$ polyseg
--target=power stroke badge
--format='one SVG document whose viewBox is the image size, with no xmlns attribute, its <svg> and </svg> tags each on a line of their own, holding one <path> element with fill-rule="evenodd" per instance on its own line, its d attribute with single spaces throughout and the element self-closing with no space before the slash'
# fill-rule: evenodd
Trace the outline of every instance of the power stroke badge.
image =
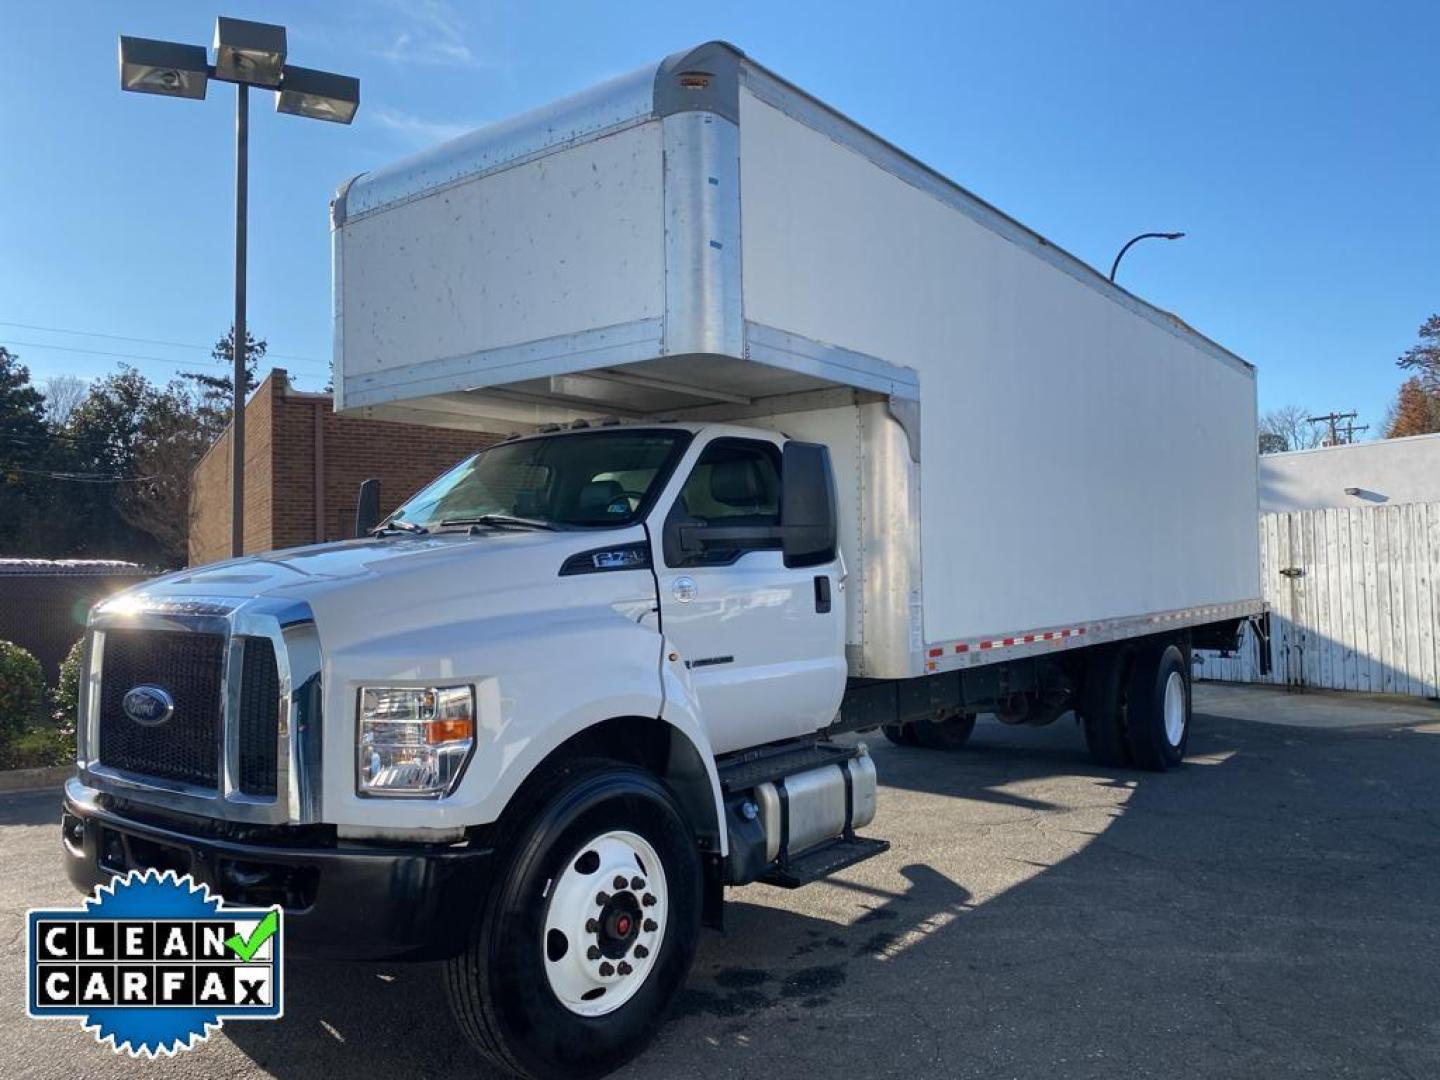
<svg viewBox="0 0 1440 1080">
<path fill-rule="evenodd" d="M 32 910 L 28 914 L 27 1007 L 30 1017 L 76 1017 L 102 1043 L 135 1056 L 168 1055 L 187 1050 L 231 1019 L 277 1019 L 283 1015 L 282 983 L 283 915 L 281 909 L 231 906 L 185 875 L 134 870 L 95 890 L 81 908 Z"/>
</svg>

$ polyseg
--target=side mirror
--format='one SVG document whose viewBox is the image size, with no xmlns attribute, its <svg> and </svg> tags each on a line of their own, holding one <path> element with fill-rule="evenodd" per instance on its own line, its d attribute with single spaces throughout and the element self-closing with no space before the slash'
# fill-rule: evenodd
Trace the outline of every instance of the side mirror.
<svg viewBox="0 0 1440 1080">
<path fill-rule="evenodd" d="M 812 566 L 832 561 L 836 556 L 838 537 L 836 488 L 828 449 L 824 445 L 791 441 L 784 445 L 782 463 L 781 529 L 783 557 L 786 567 Z"/>
<path fill-rule="evenodd" d="M 380 518 L 380 481 L 374 477 L 361 482 L 358 496 L 355 523 L 355 537 L 365 537 L 376 528 Z"/>
</svg>

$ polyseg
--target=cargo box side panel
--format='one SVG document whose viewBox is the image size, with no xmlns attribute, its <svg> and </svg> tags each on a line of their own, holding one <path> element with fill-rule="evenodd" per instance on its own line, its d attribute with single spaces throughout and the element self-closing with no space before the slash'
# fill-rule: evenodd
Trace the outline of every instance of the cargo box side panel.
<svg viewBox="0 0 1440 1080">
<path fill-rule="evenodd" d="M 665 298 L 662 136 L 659 122 L 636 125 L 346 221 L 337 247 L 343 324 L 340 372 L 346 409 L 549 375 L 554 367 L 575 367 L 574 355 L 586 352 L 611 360 L 659 354 Z"/>
<path fill-rule="evenodd" d="M 747 325 L 774 328 L 917 370 L 921 403 L 921 556 L 925 639 L 930 642 L 970 639 L 1246 600 L 1259 594 L 1254 369 L 1162 316 L 1018 243 L 854 149 L 745 92 L 740 95 L 744 303 Z"/>
</svg>

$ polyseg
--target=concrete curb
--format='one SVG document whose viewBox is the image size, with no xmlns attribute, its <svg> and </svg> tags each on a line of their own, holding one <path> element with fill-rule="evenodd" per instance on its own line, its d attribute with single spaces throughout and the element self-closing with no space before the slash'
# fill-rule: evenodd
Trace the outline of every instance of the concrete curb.
<svg viewBox="0 0 1440 1080">
<path fill-rule="evenodd" d="M 64 766 L 8 770 L 0 771 L 0 793 L 12 793 L 42 791 L 48 789 L 59 789 L 75 771 L 73 765 Z"/>
</svg>

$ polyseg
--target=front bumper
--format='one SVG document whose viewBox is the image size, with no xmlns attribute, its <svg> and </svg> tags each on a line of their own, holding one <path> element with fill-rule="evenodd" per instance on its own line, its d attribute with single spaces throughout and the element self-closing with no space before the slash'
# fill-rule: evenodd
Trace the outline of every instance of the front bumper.
<svg viewBox="0 0 1440 1080">
<path fill-rule="evenodd" d="M 190 875 L 230 902 L 261 906 L 279 903 L 285 909 L 287 950 L 291 956 L 360 960 L 436 959 L 455 954 L 463 947 L 491 875 L 494 852 L 483 848 L 345 845 L 296 847 L 258 844 L 190 834 L 175 827 L 131 820 L 99 792 L 72 777 L 65 786 L 62 820 L 62 849 L 68 878 L 83 893 L 132 869 L 154 868 Z"/>
</svg>

